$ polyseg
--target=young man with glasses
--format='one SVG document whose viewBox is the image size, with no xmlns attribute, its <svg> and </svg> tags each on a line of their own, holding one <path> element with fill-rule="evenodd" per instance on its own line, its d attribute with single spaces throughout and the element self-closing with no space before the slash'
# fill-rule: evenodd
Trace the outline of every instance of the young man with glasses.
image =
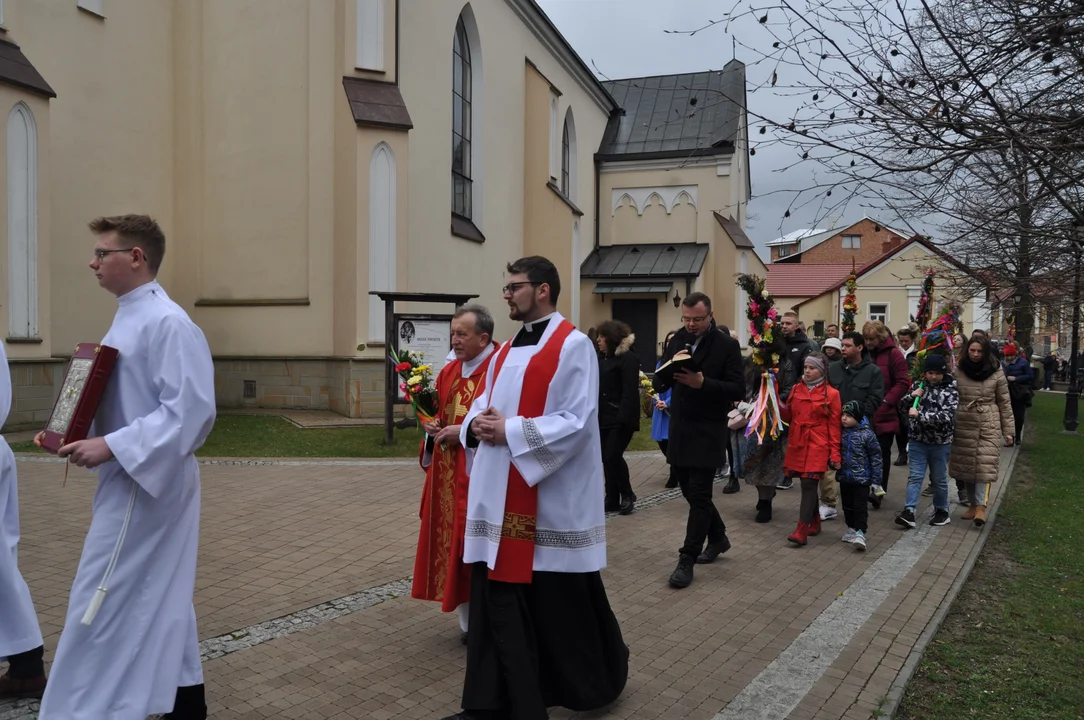
<svg viewBox="0 0 1084 720">
<path fill-rule="evenodd" d="M 216 418 L 213 361 L 203 333 L 155 280 L 165 252 L 165 237 L 155 220 L 142 214 L 98 218 L 89 224 L 96 239 L 90 268 L 103 288 L 118 298 L 117 313 L 102 343 L 119 350 L 119 356 L 97 412 L 92 437 L 61 446 L 57 455 L 80 467 L 98 469 L 92 519 L 70 595 L 68 611 L 40 711 L 40 719 L 143 717 L 162 712 L 167 720 L 205 720 L 207 713 L 193 599 L 200 515 L 200 470 L 194 454 L 206 438 Z"/>
<path fill-rule="evenodd" d="M 667 362 L 679 351 L 687 351 L 700 371 L 682 369 L 675 373 L 672 386 L 656 375 L 653 383 L 656 391 L 661 392 L 672 388 L 667 462 L 689 505 L 686 538 L 679 552 L 678 565 L 669 578 L 670 585 L 677 588 L 688 587 L 693 581 L 693 563 L 710 563 L 730 548 L 725 526 L 712 500 L 713 484 L 717 468 L 725 463 L 725 448 L 729 437 L 728 418 L 732 403 L 743 400 L 745 391 L 740 343 L 716 328 L 709 296 L 699 292 L 688 295 L 682 302 L 682 328 L 674 335 L 662 361 Z"/>
</svg>

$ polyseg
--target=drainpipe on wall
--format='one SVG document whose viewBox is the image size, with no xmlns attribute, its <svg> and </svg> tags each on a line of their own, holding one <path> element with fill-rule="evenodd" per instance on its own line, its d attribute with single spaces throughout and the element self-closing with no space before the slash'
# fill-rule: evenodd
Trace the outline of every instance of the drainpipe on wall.
<svg viewBox="0 0 1084 720">
<path fill-rule="evenodd" d="M 600 198 L 601 181 L 600 177 L 601 173 L 601 162 L 596 155 L 594 159 L 594 201 L 594 237 L 593 248 L 597 250 L 600 245 L 599 232 L 600 234 L 600 209 L 601 205 Z"/>
</svg>

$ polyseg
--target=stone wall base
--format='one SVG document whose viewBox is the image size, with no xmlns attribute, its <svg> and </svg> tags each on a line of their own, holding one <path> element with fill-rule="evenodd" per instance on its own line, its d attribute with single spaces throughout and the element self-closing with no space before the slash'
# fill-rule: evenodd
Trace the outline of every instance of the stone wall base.
<svg viewBox="0 0 1084 720">
<path fill-rule="evenodd" d="M 384 360 L 340 357 L 285 358 L 215 358 L 215 388 L 217 405 L 222 409 L 255 408 L 326 410 L 351 418 L 368 417 L 381 418 L 384 412 Z M 21 360 L 9 359 L 13 395 L 12 408 L 3 427 L 4 432 L 44 428 L 62 384 L 68 360 L 64 358 Z M 245 397 L 246 382 L 250 382 L 255 397 Z M 396 417 L 400 416 L 402 408 L 397 408 Z"/>
</svg>

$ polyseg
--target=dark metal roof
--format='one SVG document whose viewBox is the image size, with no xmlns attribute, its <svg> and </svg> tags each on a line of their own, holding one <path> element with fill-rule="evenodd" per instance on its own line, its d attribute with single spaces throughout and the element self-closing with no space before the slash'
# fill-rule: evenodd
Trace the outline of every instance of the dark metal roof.
<svg viewBox="0 0 1084 720">
<path fill-rule="evenodd" d="M 673 287 L 673 283 L 660 281 L 630 282 L 610 281 L 612 282 L 601 282 L 597 283 L 593 291 L 596 294 L 622 294 L 645 293 L 663 293 L 668 294 Z"/>
<path fill-rule="evenodd" d="M 413 125 L 399 87 L 393 83 L 367 80 L 346 76 L 342 80 L 353 116 L 357 125 L 407 130 L 412 129 Z"/>
<path fill-rule="evenodd" d="M 647 244 L 602 246 L 595 249 L 581 265 L 581 278 L 633 279 L 671 277 L 697 277 L 703 268 L 710 245 L 693 243 L 677 243 L 673 244 Z"/>
<path fill-rule="evenodd" d="M 714 216 L 721 227 L 725 230 L 732 240 L 735 246 L 739 248 L 752 249 L 756 247 L 741 227 L 733 218 L 725 218 L 718 212 L 714 212 Z"/>
<path fill-rule="evenodd" d="M 625 112 L 610 121 L 599 154 L 605 159 L 618 159 L 622 156 L 646 154 L 655 157 L 722 154 L 732 152 L 739 132 L 745 95 L 746 68 L 740 61 L 732 60 L 722 70 L 693 73 L 622 79 L 604 82 L 606 88 Z"/>
<path fill-rule="evenodd" d="M 0 38 L 0 82 L 20 87 L 38 94 L 51 98 L 56 97 L 56 93 L 22 52 L 18 45 L 6 39 Z"/>
</svg>

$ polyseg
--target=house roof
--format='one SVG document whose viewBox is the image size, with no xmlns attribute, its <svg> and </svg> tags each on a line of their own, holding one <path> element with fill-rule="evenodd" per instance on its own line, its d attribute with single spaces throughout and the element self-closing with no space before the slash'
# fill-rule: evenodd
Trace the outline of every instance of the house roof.
<svg viewBox="0 0 1084 720">
<path fill-rule="evenodd" d="M 693 243 L 675 243 L 671 244 L 640 244 L 601 246 L 596 248 L 581 265 L 581 278 L 635 279 L 672 277 L 676 276 L 697 277 L 703 268 L 710 245 Z"/>
<path fill-rule="evenodd" d="M 903 238 L 909 238 L 911 233 L 895 229 L 870 216 L 865 216 L 856 222 L 826 230 L 801 238 L 801 247 L 800 251 L 779 259 L 777 262 L 799 263 L 802 254 L 831 238 L 844 233 L 859 223 L 867 220 L 896 235 Z M 791 244 L 780 242 L 782 238 L 767 244 L 774 245 Z"/>
<path fill-rule="evenodd" d="M 746 78 L 745 64 L 733 59 L 722 70 L 621 79 L 603 82 L 604 86 L 623 111 L 608 126 L 599 151 L 600 159 L 609 160 L 658 158 L 729 154 L 733 152 L 741 129 Z"/>
<path fill-rule="evenodd" d="M 781 237 L 766 243 L 768 247 L 793 244 L 801 240 L 822 233 L 829 231 L 821 228 L 815 229 L 801 229 L 793 231 Z"/>
<path fill-rule="evenodd" d="M 5 38 L 0 38 L 0 83 L 16 86 L 49 98 L 56 98 L 56 93 L 15 43 Z"/>
<path fill-rule="evenodd" d="M 714 216 L 719 225 L 726 231 L 734 243 L 735 247 L 749 249 L 755 249 L 755 245 L 741 227 L 740 224 L 731 217 L 724 217 L 718 211 L 713 211 Z"/>
<path fill-rule="evenodd" d="M 767 265 L 766 289 L 775 297 L 817 297 L 845 282 L 852 269 L 852 264 L 832 264 L 811 266 L 807 265 L 771 263 Z"/>
</svg>

